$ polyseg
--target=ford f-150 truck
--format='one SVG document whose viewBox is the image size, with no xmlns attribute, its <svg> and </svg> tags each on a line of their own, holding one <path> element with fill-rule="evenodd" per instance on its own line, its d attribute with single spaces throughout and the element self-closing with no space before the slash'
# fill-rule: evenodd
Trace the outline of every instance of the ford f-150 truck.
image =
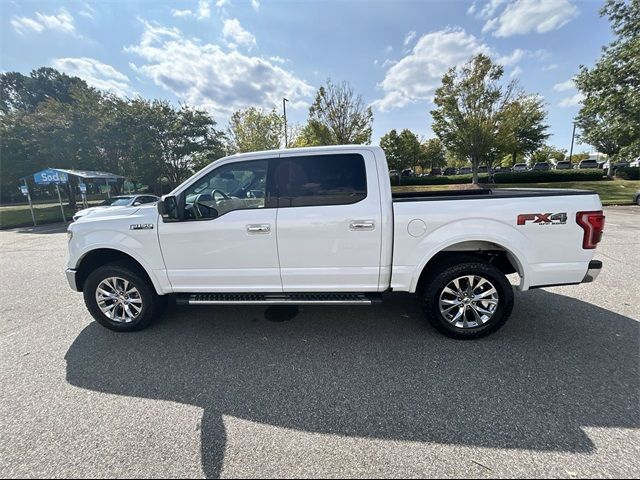
<svg viewBox="0 0 640 480">
<path fill-rule="evenodd" d="M 130 207 L 108 216 L 91 215 L 68 226 L 70 256 L 66 275 L 73 290 L 82 291 L 89 311 L 101 325 L 120 332 L 144 329 L 158 317 L 169 294 L 180 304 L 198 305 L 371 304 L 381 299 L 382 292 L 400 291 L 418 294 L 429 322 L 443 333 L 456 338 L 476 338 L 498 330 L 511 315 L 514 296 L 509 274 L 519 275 L 519 290 L 594 281 L 603 263 L 593 260 L 595 247 L 602 235 L 604 220 L 599 197 L 592 191 L 541 189 L 474 189 L 432 192 L 392 193 L 386 159 L 381 148 L 373 146 L 336 146 L 270 151 L 235 155 L 217 160 L 165 196 L 157 205 Z"/>
</svg>

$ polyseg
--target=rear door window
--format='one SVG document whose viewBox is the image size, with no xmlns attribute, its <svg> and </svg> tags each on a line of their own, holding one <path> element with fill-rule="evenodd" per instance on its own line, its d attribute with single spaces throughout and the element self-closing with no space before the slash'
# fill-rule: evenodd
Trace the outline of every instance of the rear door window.
<svg viewBox="0 0 640 480">
<path fill-rule="evenodd" d="M 279 162 L 274 175 L 275 190 L 278 196 L 278 207 L 296 207 L 330 205 L 344 205 L 356 203 L 367 197 L 366 172 L 364 158 L 358 154 L 336 154 L 334 155 L 316 155 L 282 158 Z"/>
</svg>

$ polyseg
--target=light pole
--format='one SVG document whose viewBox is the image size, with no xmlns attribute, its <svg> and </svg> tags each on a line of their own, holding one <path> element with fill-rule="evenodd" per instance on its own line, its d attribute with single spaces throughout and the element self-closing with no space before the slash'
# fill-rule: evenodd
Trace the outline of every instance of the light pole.
<svg viewBox="0 0 640 480">
<path fill-rule="evenodd" d="M 575 133 L 576 125 L 575 120 L 573 123 L 573 130 L 571 143 L 569 160 L 571 163 L 572 159 L 572 154 L 573 150 Z"/>
<path fill-rule="evenodd" d="M 283 102 L 284 122 L 284 137 L 285 141 L 284 144 L 284 148 L 287 148 L 288 144 L 287 124 L 286 109 L 286 101 L 287 103 L 289 99 L 283 98 Z"/>
</svg>

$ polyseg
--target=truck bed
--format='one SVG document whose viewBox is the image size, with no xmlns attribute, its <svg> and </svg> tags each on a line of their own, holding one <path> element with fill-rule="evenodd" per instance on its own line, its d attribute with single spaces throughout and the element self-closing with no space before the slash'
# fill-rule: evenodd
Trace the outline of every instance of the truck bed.
<svg viewBox="0 0 640 480">
<path fill-rule="evenodd" d="M 567 189 L 539 188 L 538 189 L 526 188 L 482 188 L 478 189 L 440 190 L 417 192 L 396 192 L 392 193 L 393 202 L 435 201 L 442 200 L 498 199 L 536 197 L 565 196 L 582 195 L 594 195 L 597 193 L 591 190 Z"/>
</svg>

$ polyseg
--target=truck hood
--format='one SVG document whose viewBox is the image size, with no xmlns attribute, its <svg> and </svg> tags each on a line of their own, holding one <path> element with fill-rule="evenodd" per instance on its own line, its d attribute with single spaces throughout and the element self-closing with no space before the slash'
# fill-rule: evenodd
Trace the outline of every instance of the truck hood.
<svg viewBox="0 0 640 480">
<path fill-rule="evenodd" d="M 157 208 L 155 204 L 152 205 L 123 207 L 108 207 L 104 208 L 96 207 L 90 212 L 80 217 L 75 223 L 81 224 L 97 222 L 103 222 L 111 220 L 115 221 L 136 214 L 150 220 L 155 221 L 157 214 Z"/>
</svg>

